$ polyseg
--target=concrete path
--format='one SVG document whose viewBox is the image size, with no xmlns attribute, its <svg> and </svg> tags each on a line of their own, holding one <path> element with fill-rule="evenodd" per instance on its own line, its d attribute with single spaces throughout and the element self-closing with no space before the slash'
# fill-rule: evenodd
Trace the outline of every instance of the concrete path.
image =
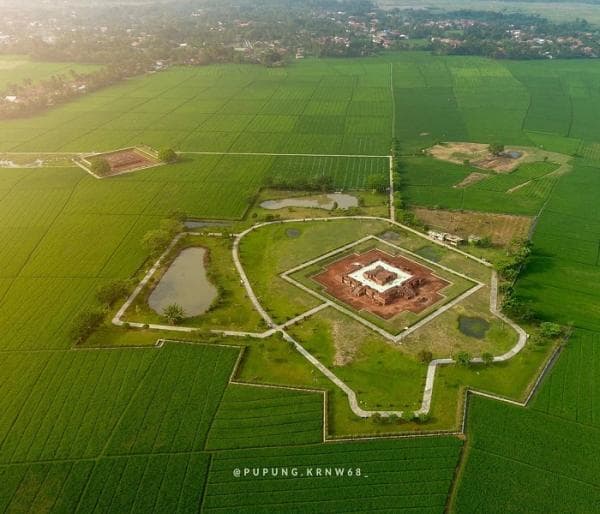
<svg viewBox="0 0 600 514">
<path fill-rule="evenodd" d="M 233 257 L 249 297 L 265 321 L 280 332 L 287 341 L 293 344 L 296 349 L 331 381 L 343 391 L 348 398 L 349 404 L 354 413 L 360 417 L 369 417 L 377 413 L 383 416 L 393 414 L 401 416 L 402 411 L 367 411 L 361 408 L 357 400 L 356 393 L 286 332 L 282 326 L 276 327 L 271 319 L 265 312 L 253 291 L 247 276 L 244 271 L 239 258 L 239 245 L 241 240 L 252 231 L 265 226 L 278 224 L 321 221 L 326 222 L 333 220 L 349 219 L 379 220 L 393 224 L 418 236 L 462 255 L 489 268 L 493 267 L 489 262 L 466 253 L 458 249 L 434 240 L 415 230 L 400 223 L 379 217 L 367 216 L 343 216 L 334 218 L 310 218 L 283 220 L 259 223 L 237 235 L 233 248 Z M 516 346 L 504 355 L 494 358 L 494 362 L 507 360 L 518 353 L 525 345 L 527 336 L 524 330 L 499 312 L 497 306 L 497 299 L 498 289 L 496 272 L 492 271 L 490 287 L 490 311 L 508 323 L 520 335 Z M 433 360 L 428 366 L 421 408 L 413 413 L 417 415 L 430 413 L 436 369 L 438 365 L 445 365 L 455 363 L 452 358 Z M 356 242 L 351 243 L 289 270 L 280 276 L 313 296 L 319 294 L 291 278 L 289 274 L 304 268 L 332 255 L 350 248 L 363 241 L 369 239 L 374 236 L 368 236 Z M 348 315 L 389 339 L 387 332 L 352 312 L 322 297 L 332 307 Z M 446 311 L 485 285 L 485 284 L 447 268 L 447 270 L 477 283 L 476 287 L 468 291 L 446 306 Z M 472 359 L 473 363 L 481 362 L 481 359 Z"/>
<path fill-rule="evenodd" d="M 398 342 L 439 315 L 449 310 L 469 295 L 482 288 L 485 284 L 441 265 L 432 263 L 452 273 L 476 283 L 474 287 L 419 322 L 398 336 L 391 334 L 353 312 L 324 297 L 288 276 L 305 267 L 373 238 L 407 253 L 416 255 L 389 242 L 373 236 L 368 236 L 337 249 L 285 272 L 281 277 L 308 293 L 318 297 L 324 302 L 282 324 L 276 324 L 263 307 L 254 292 L 240 260 L 239 253 L 240 242 L 246 235 L 259 228 L 270 225 L 286 223 L 313 222 L 317 221 L 326 222 L 343 219 L 384 221 L 464 256 L 490 268 L 490 263 L 460 250 L 429 238 L 423 234 L 402 224 L 385 218 L 370 216 L 343 216 L 332 218 L 306 218 L 259 223 L 236 235 L 232 249 L 232 257 L 241 281 L 252 304 L 269 328 L 262 333 L 222 330 L 212 330 L 213 333 L 229 337 L 250 337 L 263 339 L 278 333 L 325 376 L 346 394 L 352 411 L 359 417 L 366 418 L 378 414 L 382 416 L 403 415 L 403 411 L 369 411 L 361 408 L 355 392 L 288 333 L 285 329 L 329 307 L 335 308 L 391 341 Z M 133 322 L 123 322 L 122 317 L 181 238 L 187 234 L 198 235 L 192 232 L 186 232 L 176 236 L 167 249 L 158 259 L 113 318 L 112 323 L 116 325 L 186 333 L 194 333 L 198 328 Z M 523 329 L 503 315 L 498 308 L 498 276 L 493 270 L 490 285 L 490 311 L 511 326 L 520 335 L 517 344 L 508 352 L 500 356 L 494 357 L 494 362 L 502 362 L 508 360 L 522 350 L 527 340 L 527 335 Z M 426 381 L 421 407 L 414 415 L 426 413 L 430 411 L 437 366 L 455 363 L 451 358 L 433 360 L 427 368 Z M 501 396 L 488 395 L 494 398 L 505 401 Z M 482 359 L 473 359 L 472 363 L 481 363 Z"/>
</svg>

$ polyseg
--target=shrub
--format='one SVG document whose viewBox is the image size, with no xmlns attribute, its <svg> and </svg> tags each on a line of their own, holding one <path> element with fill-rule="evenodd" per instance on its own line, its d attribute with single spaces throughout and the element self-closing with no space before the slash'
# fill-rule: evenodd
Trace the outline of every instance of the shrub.
<svg viewBox="0 0 600 514">
<path fill-rule="evenodd" d="M 476 246 L 482 248 L 490 248 L 492 245 L 492 240 L 490 236 L 485 236 L 480 239 L 476 242 Z"/>
<path fill-rule="evenodd" d="M 97 300 L 102 304 L 110 308 L 118 300 L 126 295 L 128 291 L 128 285 L 126 281 L 122 280 L 114 280 L 98 288 L 96 295 Z"/>
<path fill-rule="evenodd" d="M 391 424 L 400 424 L 402 420 L 401 421 L 401 417 L 396 414 L 392 413 L 393 414 L 390 414 L 388 418 L 388 422 Z"/>
<path fill-rule="evenodd" d="M 183 307 L 178 304 L 174 303 L 169 305 L 165 307 L 163 311 L 163 315 L 169 325 L 176 325 L 180 323 L 185 317 L 185 313 Z"/>
<path fill-rule="evenodd" d="M 420 350 L 418 353 L 418 357 L 421 363 L 425 364 L 429 364 L 433 359 L 433 355 L 431 351 L 425 350 Z"/>
<path fill-rule="evenodd" d="M 468 367 L 470 366 L 471 356 L 468 352 L 464 351 L 460 351 L 462 352 L 458 352 L 455 358 L 458 364 L 464 367 Z"/>
<path fill-rule="evenodd" d="M 562 330 L 561 326 L 555 323 L 549 322 L 542 322 L 540 325 L 540 333 L 543 337 L 550 338 L 556 338 L 562 334 Z"/>
<path fill-rule="evenodd" d="M 489 151 L 494 155 L 498 155 L 505 151 L 505 147 L 503 144 L 499 143 L 496 142 L 489 145 Z"/>
<path fill-rule="evenodd" d="M 430 417 L 429 413 L 420 412 L 416 417 L 415 420 L 419 423 L 425 423 L 429 421 L 430 419 Z"/>
<path fill-rule="evenodd" d="M 78 314 L 74 320 L 73 324 L 70 331 L 70 338 L 76 343 L 80 343 L 86 340 L 103 322 L 104 318 L 104 314 L 101 310 L 95 309 L 86 309 Z"/>
<path fill-rule="evenodd" d="M 482 360 L 485 366 L 488 366 L 492 364 L 494 360 L 494 356 L 490 352 L 486 352 L 482 354 Z"/>
<path fill-rule="evenodd" d="M 91 171 L 96 175 L 100 176 L 104 176 L 110 173 L 112 169 L 108 161 L 102 157 L 98 157 L 91 161 Z"/>
<path fill-rule="evenodd" d="M 164 148 L 158 151 L 158 159 L 166 163 L 175 163 L 178 159 L 178 157 L 175 151 L 171 148 Z"/>
</svg>

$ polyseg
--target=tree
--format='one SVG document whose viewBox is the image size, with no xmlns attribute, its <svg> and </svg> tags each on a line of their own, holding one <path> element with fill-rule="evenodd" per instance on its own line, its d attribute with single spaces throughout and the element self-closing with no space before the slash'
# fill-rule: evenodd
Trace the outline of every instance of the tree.
<svg viewBox="0 0 600 514">
<path fill-rule="evenodd" d="M 431 351 L 425 350 L 420 350 L 418 353 L 418 357 L 421 363 L 425 364 L 429 364 L 433 359 L 433 355 Z"/>
<path fill-rule="evenodd" d="M 161 220 L 159 229 L 152 230 L 146 233 L 143 239 L 143 244 L 150 252 L 152 256 L 158 255 L 164 251 L 176 235 L 183 230 L 184 226 L 181 220 L 182 213 L 175 212 L 168 218 Z"/>
<path fill-rule="evenodd" d="M 160 254 L 169 244 L 172 238 L 169 232 L 165 230 L 160 229 L 158 230 L 153 230 L 146 233 L 143 239 L 143 244 L 149 251 L 152 256 Z"/>
<path fill-rule="evenodd" d="M 125 296 L 128 291 L 128 285 L 126 281 L 122 280 L 114 280 L 100 287 L 96 292 L 96 297 L 99 302 L 109 308 L 119 299 Z"/>
<path fill-rule="evenodd" d="M 178 160 L 178 156 L 176 152 L 171 148 L 164 148 L 158 151 L 158 159 L 166 163 L 174 163 Z"/>
<path fill-rule="evenodd" d="M 459 365 L 465 367 L 469 367 L 471 362 L 471 356 L 468 352 L 464 351 L 460 351 L 456 356 L 456 360 Z"/>
<path fill-rule="evenodd" d="M 186 316 L 184 310 L 182 306 L 176 303 L 174 303 L 165 307 L 163 311 L 164 316 L 169 325 L 176 325 L 180 323 Z"/>
<path fill-rule="evenodd" d="M 504 152 L 505 148 L 504 144 L 498 143 L 497 142 L 489 145 L 489 150 L 492 154 L 497 156 Z"/>
<path fill-rule="evenodd" d="M 492 364 L 494 360 L 494 356 L 489 352 L 486 352 L 482 354 L 482 360 L 485 366 L 488 366 Z"/>
<path fill-rule="evenodd" d="M 71 339 L 77 344 L 83 342 L 95 330 L 103 323 L 104 318 L 104 314 L 101 310 L 95 309 L 88 309 L 79 313 L 74 320 L 70 332 Z"/>
<path fill-rule="evenodd" d="M 542 322 L 540 325 L 540 333 L 543 337 L 548 338 L 556 338 L 562 334 L 562 329 L 560 325 L 555 323 L 549 322 Z"/>
<path fill-rule="evenodd" d="M 95 175 L 100 176 L 104 176 L 110 173 L 112 169 L 108 161 L 103 158 L 99 157 L 92 160 L 90 169 Z"/>
</svg>

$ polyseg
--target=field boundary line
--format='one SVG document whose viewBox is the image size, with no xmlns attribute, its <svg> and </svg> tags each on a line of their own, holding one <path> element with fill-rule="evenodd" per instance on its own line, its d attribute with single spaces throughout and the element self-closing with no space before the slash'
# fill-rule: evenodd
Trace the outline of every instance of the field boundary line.
<svg viewBox="0 0 600 514">
<path fill-rule="evenodd" d="M 394 192 L 395 194 L 394 188 L 395 184 L 394 183 L 394 157 L 390 156 L 389 159 L 389 204 L 390 220 L 395 223 L 396 219 L 396 216 L 394 200 Z"/>
<path fill-rule="evenodd" d="M 280 153 L 258 152 L 227 152 L 219 151 L 221 152 L 213 151 L 177 151 L 176 153 L 180 155 L 184 155 L 188 154 L 193 155 L 227 155 L 250 156 L 268 156 L 305 157 L 322 157 L 345 158 L 359 158 L 364 159 L 373 158 L 386 159 L 390 157 L 389 155 L 378 155 L 356 154 L 352 155 L 346 154 L 322 154 L 300 153 Z"/>
</svg>

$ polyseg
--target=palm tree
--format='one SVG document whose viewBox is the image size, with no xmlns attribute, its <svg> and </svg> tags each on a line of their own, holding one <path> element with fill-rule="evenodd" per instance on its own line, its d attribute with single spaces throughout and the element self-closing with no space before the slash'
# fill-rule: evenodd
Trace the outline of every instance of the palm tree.
<svg viewBox="0 0 600 514">
<path fill-rule="evenodd" d="M 184 310 L 182 306 L 176 303 L 174 303 L 164 307 L 163 314 L 169 325 L 176 325 L 180 323 L 186 316 Z"/>
</svg>

